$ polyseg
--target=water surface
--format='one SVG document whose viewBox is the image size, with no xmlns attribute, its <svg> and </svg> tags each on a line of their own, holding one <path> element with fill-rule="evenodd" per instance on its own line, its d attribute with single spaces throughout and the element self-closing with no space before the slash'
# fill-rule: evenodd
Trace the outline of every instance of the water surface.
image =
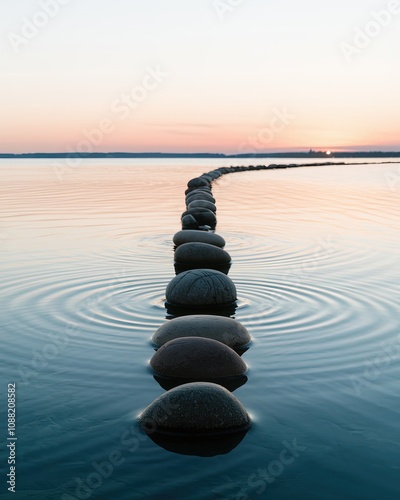
<svg viewBox="0 0 400 500">
<path fill-rule="evenodd" d="M 217 232 L 225 238 L 233 263 L 229 275 L 237 286 L 239 299 L 235 317 L 247 327 L 254 341 L 243 357 L 249 367 L 247 383 L 234 392 L 255 420 L 252 428 L 232 452 L 207 458 L 170 452 L 136 430 L 136 415 L 164 391 L 150 373 L 148 362 L 154 352 L 149 337 L 165 321 L 164 292 L 174 275 L 172 235 L 179 230 L 186 183 L 190 178 L 229 163 L 225 160 L 83 160 L 79 166 L 62 168 L 47 160 L 2 160 L 0 166 L 2 178 L 0 243 L 2 252 L 0 309 L 2 329 L 2 398 L 7 383 L 16 382 L 18 398 L 17 493 L 12 498 L 53 499 L 89 498 L 110 499 L 300 499 L 393 499 L 399 497 L 399 358 L 400 350 L 399 305 L 400 294 L 399 219 L 400 184 L 398 163 L 243 172 L 224 176 L 212 185 L 218 208 Z M 1 494 L 7 495 L 3 479 Z M 251 164 L 251 159 L 234 164 Z"/>
</svg>

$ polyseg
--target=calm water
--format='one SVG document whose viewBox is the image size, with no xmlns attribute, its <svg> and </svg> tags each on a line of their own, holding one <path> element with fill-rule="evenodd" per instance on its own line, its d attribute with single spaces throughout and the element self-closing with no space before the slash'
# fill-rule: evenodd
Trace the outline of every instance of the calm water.
<svg viewBox="0 0 400 500">
<path fill-rule="evenodd" d="M 399 378 L 400 340 L 399 315 L 400 289 L 399 221 L 400 183 L 399 165 L 339 166 L 230 174 L 214 182 L 213 192 L 217 200 L 218 232 L 224 237 L 233 260 L 230 276 L 238 288 L 239 303 L 235 317 L 249 329 L 254 343 L 242 357 L 249 366 L 247 383 L 234 392 L 255 420 L 252 428 L 231 453 L 209 457 L 187 455 L 165 450 L 135 428 L 136 415 L 163 392 L 147 366 L 154 351 L 149 338 L 165 320 L 164 289 L 174 275 L 172 235 L 179 230 L 186 182 L 192 177 L 231 162 L 216 160 L 123 160 L 85 161 L 73 168 L 54 167 L 52 161 L 4 161 L 0 162 L 2 214 L 0 232 L 2 285 L 0 299 L 2 334 L 1 366 L 2 374 L 2 440 L 6 435 L 6 383 L 17 382 L 17 493 L 11 498 L 54 499 L 250 499 L 367 500 L 400 498 Z M 5 486 L 6 456 L 2 447 L 1 497 L 10 498 Z"/>
</svg>

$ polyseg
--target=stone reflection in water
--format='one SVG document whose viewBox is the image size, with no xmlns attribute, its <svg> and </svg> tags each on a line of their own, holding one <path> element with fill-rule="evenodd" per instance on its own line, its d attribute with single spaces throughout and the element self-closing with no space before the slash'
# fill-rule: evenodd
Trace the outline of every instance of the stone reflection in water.
<svg viewBox="0 0 400 500">
<path fill-rule="evenodd" d="M 187 307 L 179 305 L 171 304 L 165 301 L 166 313 L 166 319 L 170 320 L 172 319 L 176 319 L 180 317 L 195 315 L 213 315 L 223 317 L 230 318 L 235 315 L 237 307 L 237 303 L 235 302 L 231 304 L 226 305 L 214 306 L 199 306 Z"/>
<path fill-rule="evenodd" d="M 164 393 L 153 401 L 140 415 L 138 421 L 142 430 L 151 436 L 156 434 L 182 436 L 193 438 L 224 435 L 240 433 L 249 429 L 251 425 L 250 417 L 246 410 L 237 398 L 225 388 L 217 384 L 205 382 L 195 382 L 181 385 Z"/>
<path fill-rule="evenodd" d="M 183 455 L 188 455 L 204 457 L 210 457 L 227 454 L 229 453 L 241 443 L 247 433 L 247 430 L 234 434 L 211 436 L 206 437 L 202 436 L 191 437 L 187 436 L 172 436 L 154 433 L 148 436 L 154 443 L 168 451 Z"/>
<path fill-rule="evenodd" d="M 236 376 L 220 378 L 216 379 L 204 377 L 201 381 L 206 382 L 215 383 L 220 385 L 228 390 L 228 391 L 233 392 L 247 383 L 248 379 L 247 375 L 239 375 L 241 376 Z M 168 391 L 174 388 L 184 384 L 199 381 L 198 379 L 183 378 L 173 377 L 175 378 L 164 377 L 157 375 L 153 375 L 153 377 L 164 390 Z"/>
</svg>

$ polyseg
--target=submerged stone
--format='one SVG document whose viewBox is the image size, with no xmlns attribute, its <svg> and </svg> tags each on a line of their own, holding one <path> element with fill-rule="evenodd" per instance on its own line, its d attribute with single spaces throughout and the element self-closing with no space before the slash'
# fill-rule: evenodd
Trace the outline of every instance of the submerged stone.
<svg viewBox="0 0 400 500">
<path fill-rule="evenodd" d="M 251 420 L 246 410 L 237 398 L 226 389 L 219 385 L 207 382 L 195 382 L 181 385 L 163 394 L 151 403 L 142 413 L 139 418 L 139 423 L 144 432 L 151 434 L 159 433 L 183 435 L 216 435 L 240 432 L 248 429 L 251 425 Z"/>
</svg>

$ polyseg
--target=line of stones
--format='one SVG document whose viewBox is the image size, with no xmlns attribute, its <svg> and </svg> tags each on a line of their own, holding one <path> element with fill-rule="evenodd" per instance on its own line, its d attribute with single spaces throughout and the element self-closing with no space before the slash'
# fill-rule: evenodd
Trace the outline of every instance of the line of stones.
<svg viewBox="0 0 400 500">
<path fill-rule="evenodd" d="M 246 365 L 240 356 L 246 351 L 251 341 L 249 333 L 241 323 L 231 318 L 235 311 L 237 298 L 236 287 L 227 275 L 231 265 L 231 256 L 224 250 L 225 240 L 215 232 L 217 223 L 215 199 L 212 195 L 211 183 L 223 175 L 237 172 L 310 166 L 333 165 L 337 163 L 242 166 L 218 168 L 188 181 L 185 193 L 186 211 L 181 214 L 182 230 L 174 235 L 173 240 L 175 247 L 174 262 L 176 275 L 167 286 L 165 306 L 170 319 L 153 334 L 152 341 L 157 349 L 150 362 L 154 377 L 166 391 L 145 409 L 138 419 L 142 429 L 154 439 L 156 435 L 189 436 L 200 436 L 242 433 L 250 429 L 251 421 L 246 410 L 236 397 L 230 392 L 246 382 Z"/>
</svg>

